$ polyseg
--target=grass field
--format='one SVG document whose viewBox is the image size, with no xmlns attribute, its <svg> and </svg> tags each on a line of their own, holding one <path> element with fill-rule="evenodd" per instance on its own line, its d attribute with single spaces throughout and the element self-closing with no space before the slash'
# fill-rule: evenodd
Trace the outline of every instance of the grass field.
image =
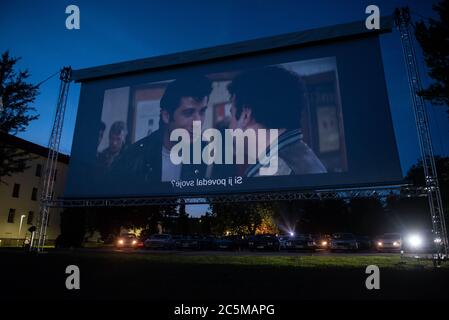
<svg viewBox="0 0 449 320">
<path fill-rule="evenodd" d="M 403 259 L 398 255 L 328 255 L 304 256 L 234 254 L 218 255 L 166 252 L 162 253 L 140 252 L 110 252 L 87 250 L 66 250 L 62 251 L 50 250 L 46 253 L 36 254 L 10 250 L 0 250 L 0 273 L 8 276 L 3 278 L 0 298 L 9 299 L 36 299 L 35 288 L 41 288 L 40 299 L 60 299 L 126 300 L 133 299 L 153 301 L 177 301 L 270 300 L 353 299 L 448 299 L 447 288 L 449 281 L 449 267 L 447 263 L 436 269 L 431 261 L 411 259 Z M 81 275 L 81 290 L 70 291 L 65 288 L 66 275 L 65 270 L 68 265 L 75 265 L 79 267 Z M 376 265 L 380 268 L 381 290 L 367 290 L 365 283 L 367 276 L 365 270 L 368 265 Z"/>
<path fill-rule="evenodd" d="M 117 263 L 123 262 L 124 263 L 141 260 L 151 263 L 186 264 L 221 265 L 282 267 L 305 268 L 363 268 L 369 265 L 377 265 L 379 268 L 403 270 L 433 270 L 434 266 L 431 260 L 408 258 L 401 258 L 400 255 L 353 255 L 330 256 L 316 255 L 280 256 L 234 255 L 209 255 L 205 254 L 189 255 L 180 255 L 168 253 L 163 254 L 114 252 L 115 253 L 97 253 L 91 258 L 100 259 L 108 259 Z M 60 253 L 80 258 L 92 255 L 77 251 L 79 252 L 66 252 Z M 440 268 L 449 269 L 449 263 L 443 263 Z"/>
</svg>

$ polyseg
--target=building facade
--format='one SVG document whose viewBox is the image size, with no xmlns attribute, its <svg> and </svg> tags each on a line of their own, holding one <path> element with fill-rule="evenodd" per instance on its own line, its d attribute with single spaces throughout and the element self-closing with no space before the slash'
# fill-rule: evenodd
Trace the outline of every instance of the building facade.
<svg viewBox="0 0 449 320">
<path fill-rule="evenodd" d="M 11 135 L 1 134 L 2 142 L 31 154 L 34 158 L 27 163 L 29 168 L 22 172 L 1 178 L 7 183 L 0 183 L 0 246 L 12 246 L 21 245 L 25 237 L 29 235 L 28 229 L 32 226 L 37 226 L 39 215 L 41 192 L 41 178 L 44 173 L 44 169 L 49 149 Z M 57 169 L 55 179 L 53 196 L 57 198 L 63 195 L 67 170 L 68 168 L 69 156 L 61 154 L 58 157 Z M 47 230 L 47 238 L 49 243 L 52 243 L 60 233 L 60 209 L 51 209 L 49 219 Z"/>
</svg>

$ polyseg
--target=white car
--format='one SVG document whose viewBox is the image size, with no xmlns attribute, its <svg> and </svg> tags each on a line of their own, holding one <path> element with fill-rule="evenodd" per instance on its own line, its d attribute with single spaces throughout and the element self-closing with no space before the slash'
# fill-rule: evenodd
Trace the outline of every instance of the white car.
<svg viewBox="0 0 449 320">
<path fill-rule="evenodd" d="M 400 233 L 385 233 L 377 239 L 375 244 L 376 246 L 377 251 L 400 251 L 402 248 L 402 237 Z"/>
</svg>

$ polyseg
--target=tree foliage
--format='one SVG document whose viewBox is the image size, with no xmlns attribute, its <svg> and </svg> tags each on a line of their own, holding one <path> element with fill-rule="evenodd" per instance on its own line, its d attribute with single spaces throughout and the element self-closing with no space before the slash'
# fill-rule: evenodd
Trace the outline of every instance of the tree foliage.
<svg viewBox="0 0 449 320">
<path fill-rule="evenodd" d="M 0 182 L 4 182 L 3 177 L 12 175 L 14 173 L 23 171 L 28 168 L 27 163 L 33 157 L 25 151 L 18 149 L 6 143 L 4 138 L 8 134 L 16 135 L 19 132 L 24 131 L 30 122 L 38 118 L 38 115 L 32 114 L 35 110 L 32 105 L 38 93 L 38 87 L 25 81 L 30 76 L 27 70 L 21 71 L 16 71 L 15 67 L 20 58 L 10 57 L 8 50 L 1 55 L 0 62 L 0 133 L 3 137 L 0 141 Z"/>
<path fill-rule="evenodd" d="M 429 18 L 427 23 L 423 21 L 417 22 L 415 26 L 415 35 L 423 51 L 425 61 L 429 69 L 429 75 L 435 82 L 425 89 L 419 92 L 421 96 L 435 104 L 440 105 L 445 105 L 449 107 L 449 0 L 443 0 L 432 7 L 439 16 L 439 20 Z"/>
</svg>

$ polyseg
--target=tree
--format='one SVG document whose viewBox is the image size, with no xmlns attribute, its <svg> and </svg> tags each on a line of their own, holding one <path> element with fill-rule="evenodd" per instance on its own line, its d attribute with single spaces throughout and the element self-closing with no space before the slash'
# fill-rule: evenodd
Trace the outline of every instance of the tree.
<svg viewBox="0 0 449 320">
<path fill-rule="evenodd" d="M 38 87 L 25 81 L 29 76 L 28 71 L 15 71 L 14 67 L 20 58 L 10 57 L 9 52 L 7 51 L 1 55 L 0 62 L 0 134 L 5 135 L 10 134 L 15 135 L 19 132 L 24 131 L 30 122 L 38 118 L 38 115 L 30 114 L 36 110 L 31 105 L 34 101 L 38 93 Z M 27 163 L 32 159 L 31 155 L 4 142 L 4 137 L 0 141 L 0 182 L 5 182 L 2 177 L 9 176 L 14 173 L 23 171 L 28 168 Z"/>
<path fill-rule="evenodd" d="M 444 105 L 449 106 L 449 0 L 443 0 L 432 7 L 438 14 L 440 19 L 436 20 L 431 18 L 428 19 L 428 23 L 421 21 L 417 22 L 415 28 L 415 35 L 423 51 L 425 61 L 429 69 L 429 76 L 436 81 L 425 89 L 419 92 L 423 98 L 437 105 Z"/>
</svg>

